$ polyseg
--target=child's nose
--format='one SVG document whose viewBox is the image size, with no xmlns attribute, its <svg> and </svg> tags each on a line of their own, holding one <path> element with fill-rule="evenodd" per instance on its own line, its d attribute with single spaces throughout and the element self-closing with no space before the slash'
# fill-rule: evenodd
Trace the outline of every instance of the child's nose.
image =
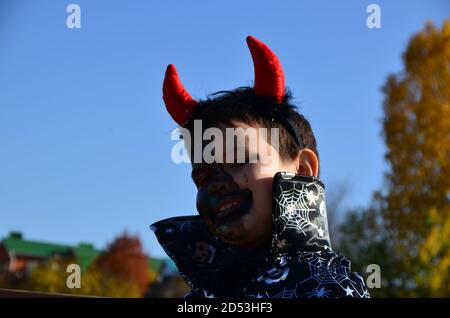
<svg viewBox="0 0 450 318">
<path fill-rule="evenodd" d="M 239 188 L 238 184 L 234 182 L 234 179 L 230 175 L 223 171 L 223 169 L 220 169 L 220 171 L 216 171 L 215 175 L 212 181 L 210 182 L 209 189 L 208 189 L 211 195 L 225 195 L 231 193 L 231 192 L 239 190 Z"/>
</svg>

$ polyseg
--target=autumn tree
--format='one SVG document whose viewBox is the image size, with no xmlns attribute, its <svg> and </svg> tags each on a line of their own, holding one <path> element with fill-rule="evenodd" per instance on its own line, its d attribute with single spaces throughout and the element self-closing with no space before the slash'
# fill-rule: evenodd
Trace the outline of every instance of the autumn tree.
<svg viewBox="0 0 450 318">
<path fill-rule="evenodd" d="M 71 257 L 67 257 L 59 255 L 54 255 L 47 260 L 36 265 L 32 270 L 28 278 L 19 284 L 18 288 L 23 289 L 41 292 L 58 293 L 65 293 L 70 294 L 73 290 L 68 288 L 66 284 L 67 274 L 66 270 L 68 265 L 76 261 Z"/>
<path fill-rule="evenodd" d="M 439 29 L 428 23 L 425 28 L 411 39 L 403 56 L 404 71 L 399 74 L 390 76 L 383 89 L 385 95 L 384 102 L 383 135 L 387 148 L 386 158 L 389 164 L 389 170 L 386 175 L 387 188 L 382 191 L 384 203 L 381 212 L 386 227 L 395 243 L 396 253 L 402 258 L 406 275 L 405 286 L 409 286 L 409 296 L 450 296 L 450 123 L 450 19 Z"/>
<path fill-rule="evenodd" d="M 131 298 L 141 297 L 141 292 L 136 282 L 130 280 L 126 280 L 101 270 L 93 263 L 82 275 L 81 289 L 71 289 L 69 293 L 89 296 L 112 297 L 128 298 L 133 297 Z"/>
<path fill-rule="evenodd" d="M 18 284 L 15 288 L 40 292 L 56 293 L 61 294 L 72 294 L 86 296 L 115 297 L 140 297 L 141 293 L 138 286 L 135 281 L 126 280 L 111 274 L 104 272 L 93 264 L 86 270 L 81 273 L 81 284 L 80 288 L 69 288 L 67 285 L 67 277 L 68 279 L 67 266 L 70 264 L 76 264 L 76 260 L 71 257 L 67 257 L 59 255 L 55 255 L 47 260 L 36 265 L 32 270 L 29 276 Z"/>
<path fill-rule="evenodd" d="M 115 297 L 142 297 L 147 290 L 149 284 L 155 274 L 149 271 L 148 264 L 148 257 L 143 253 L 141 242 L 137 236 L 131 236 L 125 233 L 112 242 L 106 251 L 102 254 L 85 270 L 81 272 L 81 288 L 68 288 L 67 283 L 68 274 L 67 269 L 68 264 L 77 264 L 77 260 L 73 254 L 61 255 L 54 255 L 47 260 L 36 265 L 25 278 L 13 285 L 9 283 L 7 277 L 2 279 L 2 286 L 13 286 L 17 288 L 42 292 L 73 294 L 88 296 Z"/>
<path fill-rule="evenodd" d="M 403 57 L 405 68 L 403 72 L 389 77 L 383 89 L 385 96 L 384 103 L 383 134 L 388 150 L 386 156 L 389 166 L 383 188 L 375 192 L 370 207 L 350 210 L 339 226 L 338 236 L 333 245 L 337 251 L 352 259 L 352 268 L 364 275 L 367 265 L 375 263 L 381 266 L 382 285 L 380 289 L 370 289 L 371 295 L 377 297 L 430 296 L 450 296 L 450 242 L 450 174 L 449 170 L 450 156 L 450 115 L 449 111 L 450 65 L 449 41 L 450 33 L 450 24 L 448 20 L 439 31 L 431 24 L 412 38 Z"/>
<path fill-rule="evenodd" d="M 106 252 L 99 257 L 93 265 L 95 269 L 110 277 L 113 277 L 118 279 L 125 283 L 132 283 L 136 284 L 140 297 L 144 294 L 148 288 L 149 280 L 148 257 L 143 253 L 142 246 L 140 239 L 136 236 L 132 236 L 125 233 L 124 234 L 115 239 L 109 246 Z"/>
</svg>

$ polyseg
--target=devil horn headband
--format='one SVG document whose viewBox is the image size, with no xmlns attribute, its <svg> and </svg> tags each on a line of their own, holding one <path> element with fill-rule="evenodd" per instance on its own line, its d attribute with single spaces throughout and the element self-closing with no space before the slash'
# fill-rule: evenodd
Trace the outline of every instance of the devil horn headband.
<svg viewBox="0 0 450 318">
<path fill-rule="evenodd" d="M 274 97 L 278 103 L 281 103 L 285 93 L 284 78 L 283 70 L 280 62 L 278 58 L 269 47 L 262 42 L 251 36 L 247 36 L 247 44 L 251 53 L 254 65 L 255 79 L 254 90 L 257 95 L 267 97 Z M 198 102 L 191 97 L 180 81 L 178 74 L 174 65 L 170 64 L 167 68 L 165 75 L 163 86 L 163 97 L 167 110 L 174 120 L 180 125 L 185 124 L 190 118 Z"/>
</svg>

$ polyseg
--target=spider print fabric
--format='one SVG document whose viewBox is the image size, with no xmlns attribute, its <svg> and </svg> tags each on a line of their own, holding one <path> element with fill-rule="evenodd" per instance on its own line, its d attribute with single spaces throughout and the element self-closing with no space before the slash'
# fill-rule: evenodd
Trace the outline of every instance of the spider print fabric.
<svg viewBox="0 0 450 318">
<path fill-rule="evenodd" d="M 209 231 L 200 216 L 189 216 L 177 217 L 159 221 L 151 226 L 159 242 L 166 252 L 175 262 L 183 278 L 193 290 L 186 296 L 208 298 L 212 297 L 299 298 L 370 297 L 361 275 L 351 272 L 351 264 L 349 260 L 335 253 L 331 248 L 328 232 L 324 190 L 321 181 L 313 181 L 289 187 L 283 185 L 275 198 L 279 207 L 274 213 L 273 239 L 272 244 L 256 252 L 244 252 L 221 241 Z"/>
<path fill-rule="evenodd" d="M 274 225 L 273 235 L 274 247 L 281 252 L 286 252 L 326 250 L 331 249 L 327 220 L 325 193 L 323 185 L 318 179 L 301 176 L 301 179 L 282 180 L 274 184 L 273 195 L 273 227 Z"/>
</svg>

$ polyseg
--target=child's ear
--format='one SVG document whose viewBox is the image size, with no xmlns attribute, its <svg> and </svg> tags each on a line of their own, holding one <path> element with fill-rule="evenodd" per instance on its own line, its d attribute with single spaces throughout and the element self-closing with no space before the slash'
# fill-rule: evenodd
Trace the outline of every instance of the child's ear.
<svg viewBox="0 0 450 318">
<path fill-rule="evenodd" d="M 299 152 L 298 159 L 298 174 L 309 176 L 313 176 L 318 177 L 319 165 L 318 159 L 316 155 L 312 150 L 308 148 L 304 148 Z"/>
</svg>

